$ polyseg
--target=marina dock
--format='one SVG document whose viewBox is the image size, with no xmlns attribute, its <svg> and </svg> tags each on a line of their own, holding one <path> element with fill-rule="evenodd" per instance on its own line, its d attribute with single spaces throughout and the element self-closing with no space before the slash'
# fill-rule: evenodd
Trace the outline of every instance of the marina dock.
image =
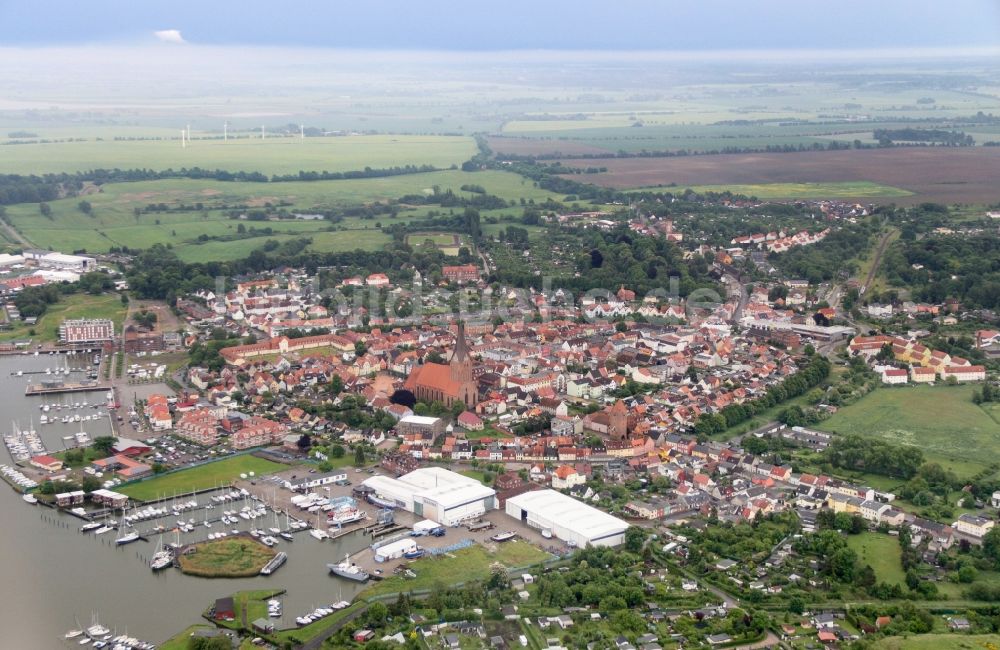
<svg viewBox="0 0 1000 650">
<path fill-rule="evenodd" d="M 54 382 L 50 383 L 44 382 L 36 384 L 28 384 L 25 393 L 26 396 L 96 391 L 106 391 L 110 389 L 110 385 L 94 382 Z"/>
</svg>

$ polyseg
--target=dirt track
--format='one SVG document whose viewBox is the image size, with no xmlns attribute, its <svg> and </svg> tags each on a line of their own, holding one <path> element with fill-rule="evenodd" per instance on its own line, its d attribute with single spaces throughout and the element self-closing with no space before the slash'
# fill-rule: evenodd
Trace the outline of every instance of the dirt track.
<svg viewBox="0 0 1000 650">
<path fill-rule="evenodd" d="M 914 192 L 913 196 L 889 199 L 898 204 L 911 204 L 927 201 L 946 203 L 992 203 L 1000 200 L 1000 147 L 950 148 L 913 147 L 907 148 L 808 152 L 776 154 L 731 154 L 657 158 L 635 158 L 591 160 L 575 159 L 561 161 L 567 166 L 590 167 L 598 163 L 609 170 L 604 173 L 570 177 L 574 180 L 623 189 L 668 184 L 689 185 L 846 182 L 869 181 L 901 188 Z"/>
</svg>

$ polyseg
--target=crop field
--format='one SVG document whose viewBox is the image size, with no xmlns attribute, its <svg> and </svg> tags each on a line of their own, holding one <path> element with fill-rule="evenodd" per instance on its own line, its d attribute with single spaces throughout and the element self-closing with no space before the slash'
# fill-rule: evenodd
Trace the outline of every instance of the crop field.
<svg viewBox="0 0 1000 650">
<path fill-rule="evenodd" d="M 269 474 L 283 469 L 284 465 L 250 455 L 239 455 L 222 460 L 201 465 L 125 486 L 118 491 L 140 501 L 181 494 L 227 484 L 236 479 L 243 473 L 253 472 L 259 475 Z"/>
<path fill-rule="evenodd" d="M 121 332 L 127 308 L 121 302 L 118 293 L 109 293 L 98 296 L 75 294 L 63 297 L 58 303 L 49 306 L 46 311 L 33 326 L 17 323 L 11 330 L 0 333 L 0 340 L 31 338 L 37 342 L 55 342 L 58 338 L 58 327 L 64 319 L 94 318 L 107 318 L 113 320 L 117 332 Z M 36 335 L 30 334 L 33 329 Z"/>
<path fill-rule="evenodd" d="M 861 563 L 871 565 L 878 581 L 893 584 L 903 584 L 905 576 L 901 563 L 901 551 L 898 539 L 881 533 L 866 532 L 856 535 L 851 535 L 847 537 L 848 546 L 856 552 Z"/>
<path fill-rule="evenodd" d="M 67 251 L 104 252 L 115 245 L 146 249 L 156 243 L 172 244 L 179 257 L 187 261 L 229 260 L 243 257 L 270 239 L 281 242 L 300 237 L 313 237 L 312 251 L 333 252 L 356 249 L 377 250 L 391 239 L 377 228 L 376 222 L 389 223 L 390 217 L 368 220 L 348 216 L 336 224 L 324 220 L 310 221 L 292 220 L 246 221 L 229 219 L 229 211 L 267 210 L 268 204 L 296 212 L 313 212 L 398 198 L 405 195 L 433 193 L 434 189 L 460 191 L 461 185 L 473 183 L 483 186 L 487 191 L 510 200 L 524 198 L 539 201 L 563 197 L 540 189 L 516 174 L 498 171 L 470 172 L 446 171 L 381 178 L 306 182 L 260 183 L 239 183 L 181 179 L 109 184 L 84 197 L 93 207 L 89 215 L 79 210 L 80 197 L 50 202 L 51 219 L 42 215 L 37 204 L 9 205 L 7 212 L 14 227 L 35 246 Z M 429 208 L 404 209 L 392 221 L 401 222 L 424 215 Z M 158 212 L 142 212 L 148 205 L 163 203 L 172 210 Z M 271 234 L 236 233 L 241 224 L 248 230 L 272 228 Z M 198 241 L 201 234 L 207 236 L 209 241 Z"/>
<path fill-rule="evenodd" d="M 842 408 L 830 418 L 820 423 L 817 428 L 827 431 L 876 437 L 892 443 L 917 446 L 922 449 L 927 460 L 941 463 L 955 471 L 960 476 L 971 475 L 988 465 L 1000 452 L 1000 423 L 982 408 L 972 403 L 973 386 L 910 386 L 895 388 L 880 388 L 853 404 Z"/>
<path fill-rule="evenodd" d="M 776 183 L 749 185 L 704 185 L 644 188 L 638 192 L 653 189 L 661 191 L 682 192 L 689 187 L 694 192 L 730 192 L 765 199 L 849 199 L 872 198 L 893 198 L 910 196 L 914 193 L 898 188 L 865 181 L 858 182 L 826 183 Z"/>
<path fill-rule="evenodd" d="M 754 185 L 779 183 L 856 183 L 864 181 L 912 192 L 911 196 L 896 199 L 897 203 L 913 204 L 928 200 L 946 203 L 986 203 L 1000 200 L 1000 188 L 995 181 L 1000 175 L 1000 148 L 943 148 L 913 147 L 888 149 L 762 154 L 729 154 L 659 158 L 637 158 L 600 160 L 574 159 L 562 161 L 564 165 L 583 168 L 597 165 L 607 168 L 607 172 L 570 177 L 574 180 L 623 189 L 670 185 Z"/>
<path fill-rule="evenodd" d="M 312 138 L 276 137 L 268 139 L 195 140 L 182 149 L 179 131 L 169 140 L 119 141 L 95 138 L 79 142 L 7 145 L 0 147 L 0 173 L 34 174 L 84 171 L 96 168 L 143 169 L 164 170 L 196 167 L 234 171 L 259 171 L 266 174 L 288 174 L 300 171 L 346 171 L 414 165 L 430 165 L 441 168 L 459 165 L 477 152 L 473 138 L 458 136 L 368 135 Z"/>
</svg>

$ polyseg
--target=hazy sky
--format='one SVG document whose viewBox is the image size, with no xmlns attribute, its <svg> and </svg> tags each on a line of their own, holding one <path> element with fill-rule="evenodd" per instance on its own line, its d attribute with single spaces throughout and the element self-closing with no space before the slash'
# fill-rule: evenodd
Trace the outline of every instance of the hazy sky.
<svg viewBox="0 0 1000 650">
<path fill-rule="evenodd" d="M 130 44 L 155 40 L 213 45 L 268 45 L 349 48 L 475 50 L 533 49 L 655 49 L 659 50 L 718 49 L 974 47 L 1000 46 L 1000 0 L 775 0 L 460 0 L 317 0 L 309 3 L 244 0 L 0 0 L 0 46 L 103 44 Z"/>
</svg>

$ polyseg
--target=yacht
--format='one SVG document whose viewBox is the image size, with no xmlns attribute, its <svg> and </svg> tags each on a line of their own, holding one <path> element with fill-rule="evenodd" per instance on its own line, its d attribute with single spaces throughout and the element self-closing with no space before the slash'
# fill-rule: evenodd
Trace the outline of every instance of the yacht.
<svg viewBox="0 0 1000 650">
<path fill-rule="evenodd" d="M 331 574 L 350 580 L 358 582 L 366 582 L 370 577 L 368 573 L 350 561 L 349 555 L 345 555 L 345 560 L 338 564 L 328 564 L 327 566 Z"/>
<path fill-rule="evenodd" d="M 33 505 L 38 503 L 37 498 L 32 494 L 28 493 L 23 495 L 22 499 L 26 502 Z"/>
<path fill-rule="evenodd" d="M 94 521 L 95 522 L 90 522 L 86 523 L 79 528 L 80 532 L 88 532 L 96 529 L 102 527 L 102 523 Z"/>
</svg>

